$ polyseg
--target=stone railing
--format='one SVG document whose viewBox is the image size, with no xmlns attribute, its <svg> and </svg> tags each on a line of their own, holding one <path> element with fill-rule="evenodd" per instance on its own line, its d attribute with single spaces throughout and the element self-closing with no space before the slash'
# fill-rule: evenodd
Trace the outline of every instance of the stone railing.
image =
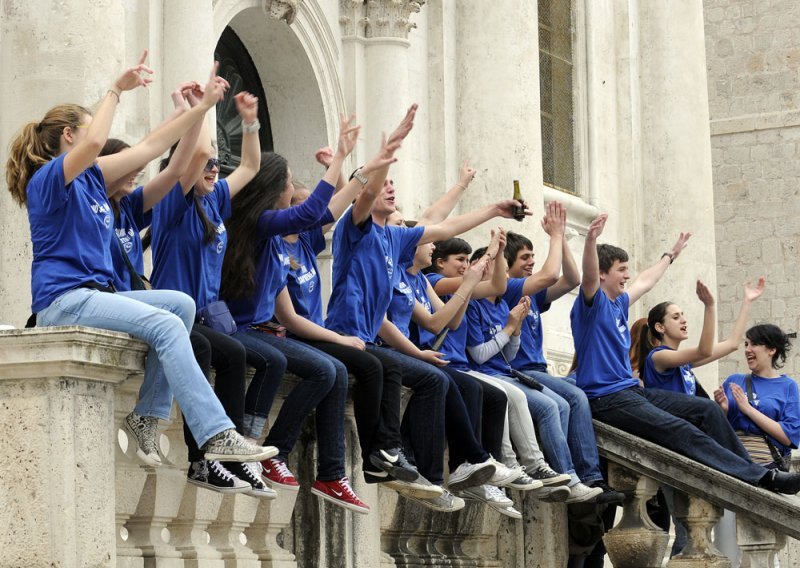
<svg viewBox="0 0 800 568">
<path fill-rule="evenodd" d="M 669 535 L 654 525 L 647 515 L 646 504 L 662 484 L 676 488 L 676 515 L 687 527 L 688 543 L 683 552 L 668 561 L 667 568 L 690 568 L 699 567 L 728 568 L 732 563 L 715 548 L 710 533 L 725 508 L 737 514 L 737 540 L 742 553 L 742 567 L 757 568 L 774 568 L 775 555 L 785 546 L 787 536 L 800 539 L 800 497 L 780 495 L 754 487 L 661 447 L 596 421 L 595 428 L 600 451 L 609 461 L 610 484 L 630 495 L 623 507 L 622 520 L 603 538 L 614 568 L 640 568 L 661 567 L 666 555 Z"/>
<path fill-rule="evenodd" d="M 277 500 L 269 501 L 242 495 L 221 495 L 186 483 L 186 451 L 179 412 L 160 428 L 160 446 L 167 462 L 157 469 L 142 466 L 118 425 L 135 404 L 147 346 L 123 334 L 77 327 L 0 331 L 0 449 L 4 458 L 0 464 L 0 567 L 44 567 L 77 568 L 101 566 L 178 568 L 199 567 L 336 567 L 447 566 L 517 568 L 561 568 L 567 564 L 566 517 L 564 505 L 540 503 L 517 492 L 514 496 L 525 520 L 513 521 L 474 501 L 457 514 L 434 513 L 387 490 L 363 483 L 352 409 L 348 408 L 346 421 L 347 467 L 359 495 L 373 508 L 369 516 L 356 515 L 321 501 L 302 488 L 298 494 L 279 491 Z M 304 488 L 311 485 L 315 470 L 313 423 L 310 419 L 289 461 Z"/>
</svg>

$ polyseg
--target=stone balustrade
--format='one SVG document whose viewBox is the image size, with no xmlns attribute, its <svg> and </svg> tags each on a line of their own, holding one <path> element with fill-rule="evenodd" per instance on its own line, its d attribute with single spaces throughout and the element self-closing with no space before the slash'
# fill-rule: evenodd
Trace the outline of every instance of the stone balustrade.
<svg viewBox="0 0 800 568">
<path fill-rule="evenodd" d="M 276 500 L 263 500 L 244 495 L 221 495 L 186 483 L 187 458 L 179 412 L 173 412 L 174 420 L 160 423 L 160 446 L 166 462 L 159 468 L 144 467 L 118 424 L 135 404 L 147 347 L 124 334 L 79 327 L 0 331 L 0 449 L 4 458 L 0 470 L 0 567 L 60 567 L 115 566 L 127 568 L 208 568 L 381 567 L 454 566 L 491 568 L 564 567 L 567 560 L 566 506 L 541 503 L 516 492 L 513 497 L 524 514 L 524 521 L 514 521 L 481 504 L 469 501 L 465 509 L 455 514 L 435 513 L 390 491 L 363 483 L 352 405 L 348 406 L 346 427 L 347 467 L 357 492 L 372 508 L 370 515 L 357 515 L 322 501 L 308 492 L 316 468 L 313 418 L 308 421 L 289 461 L 303 488 L 297 493 L 279 491 Z M 291 380 L 286 380 L 272 413 L 277 411 Z"/>
<path fill-rule="evenodd" d="M 622 520 L 603 538 L 610 558 L 616 568 L 638 568 L 661 567 L 667 550 L 668 535 L 653 524 L 647 515 L 645 505 L 662 484 L 676 488 L 676 515 L 688 528 L 688 543 L 683 552 L 669 560 L 667 568 L 693 568 L 698 567 L 727 568 L 732 565 L 712 544 L 711 531 L 725 509 L 737 513 L 737 540 L 742 552 L 742 567 L 757 568 L 774 568 L 775 555 L 785 546 L 786 537 L 800 538 L 800 498 L 776 494 L 747 484 L 661 447 L 599 422 L 594 422 L 600 453 L 609 460 L 610 483 L 630 497 L 624 505 Z"/>
</svg>

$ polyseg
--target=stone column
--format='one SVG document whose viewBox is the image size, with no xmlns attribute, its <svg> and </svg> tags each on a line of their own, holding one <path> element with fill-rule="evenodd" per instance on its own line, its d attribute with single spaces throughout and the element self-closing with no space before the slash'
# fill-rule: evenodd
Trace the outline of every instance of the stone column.
<svg viewBox="0 0 800 568">
<path fill-rule="evenodd" d="M 786 536 L 756 523 L 741 514 L 737 516 L 737 541 L 742 551 L 741 568 L 774 568 L 777 554 L 786 545 Z"/>
<path fill-rule="evenodd" d="M 654 480 L 623 468 L 617 464 L 609 462 L 609 481 L 612 486 L 630 496 L 623 505 L 623 516 L 618 525 L 609 531 L 603 539 L 610 559 L 616 568 L 661 568 L 670 536 L 654 524 L 649 517 L 646 510 L 646 502 L 657 493 L 658 485 Z"/>
<path fill-rule="evenodd" d="M 520 180 L 523 197 L 534 211 L 534 217 L 519 224 L 508 220 L 493 222 L 534 237 L 541 234 L 538 224 L 543 208 L 543 191 L 539 86 L 538 20 L 536 3 L 520 0 L 489 2 L 482 0 L 462 0 L 456 13 L 456 113 L 458 157 L 470 158 L 478 173 L 461 201 L 460 212 L 468 211 L 498 200 L 511 198 L 514 178 Z M 488 244 L 488 231 L 483 227 L 471 241 L 475 247 Z"/>
<path fill-rule="evenodd" d="M 712 175 L 704 28 L 702 3 L 689 0 L 662 2 L 638 0 L 638 47 L 640 57 L 638 90 L 641 107 L 641 130 L 640 145 L 643 234 L 643 245 L 634 256 L 636 270 L 643 269 L 655 262 L 674 243 L 680 231 L 692 231 L 694 235 L 687 249 L 646 302 L 645 309 L 668 298 L 682 305 L 690 322 L 690 343 L 699 339 L 703 309 L 695 294 L 695 279 L 702 278 L 714 292 L 716 288 L 716 262 Z M 708 386 L 717 387 L 716 364 L 702 368 L 697 374 L 708 378 Z"/>
<path fill-rule="evenodd" d="M 0 429 L 4 433 L 0 441 L 0 452 L 7 458 L 0 470 L 0 523 L 6 528 L 0 537 L 0 566 L 59 566 L 65 568 L 112 565 L 116 555 L 114 466 L 117 425 L 114 419 L 114 388 L 131 373 L 142 370 L 146 347 L 123 334 L 77 327 L 3 331 L 0 336 Z"/>
<path fill-rule="evenodd" d="M 169 112 L 172 108 L 170 94 L 177 84 L 185 81 L 194 80 L 206 84 L 214 59 L 214 49 L 218 38 L 214 35 L 212 0 L 172 0 L 163 4 L 163 49 L 160 66 L 164 70 L 160 73 L 159 82 L 163 95 L 164 111 Z"/>
<path fill-rule="evenodd" d="M 722 514 L 722 509 L 706 501 L 679 491 L 675 491 L 675 516 L 684 523 L 687 529 L 688 537 L 687 543 L 682 552 L 671 559 L 667 564 L 667 568 L 730 568 L 731 563 L 715 546 L 711 537 L 711 530 L 718 522 Z"/>
</svg>

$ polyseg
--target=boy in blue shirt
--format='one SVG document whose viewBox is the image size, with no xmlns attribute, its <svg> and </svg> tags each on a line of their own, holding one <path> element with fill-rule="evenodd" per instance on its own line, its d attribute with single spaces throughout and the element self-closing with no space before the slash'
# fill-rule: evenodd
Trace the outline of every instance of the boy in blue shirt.
<svg viewBox="0 0 800 568">
<path fill-rule="evenodd" d="M 685 247 L 692 233 L 682 233 L 670 251 L 664 253 L 658 262 L 644 271 L 629 285 L 628 254 L 622 249 L 609 245 L 596 245 L 607 220 L 607 214 L 601 214 L 591 223 L 586 237 L 582 262 L 583 272 L 580 291 L 571 311 L 571 322 L 578 364 L 577 383 L 589 399 L 594 418 L 665 447 L 743 481 L 774 491 L 790 494 L 800 492 L 800 475 L 771 470 L 753 463 L 724 415 L 713 401 L 680 393 L 656 389 L 643 389 L 633 377 L 629 359 L 630 337 L 627 320 L 629 306 L 653 288 Z"/>
</svg>

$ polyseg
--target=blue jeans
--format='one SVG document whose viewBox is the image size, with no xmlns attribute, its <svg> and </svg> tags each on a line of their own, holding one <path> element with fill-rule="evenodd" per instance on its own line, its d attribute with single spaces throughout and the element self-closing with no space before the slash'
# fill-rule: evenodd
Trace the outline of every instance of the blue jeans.
<svg viewBox="0 0 800 568">
<path fill-rule="evenodd" d="M 550 466 L 558 472 L 571 475 L 573 483 L 577 483 L 579 479 L 574 468 L 567 440 L 570 410 L 567 402 L 545 386 L 542 391 L 531 388 L 511 377 L 499 376 L 504 381 L 512 384 L 522 390 L 527 398 L 529 411 L 536 427 L 537 438 L 546 459 Z"/>
<path fill-rule="evenodd" d="M 261 438 L 267 419 L 278 389 L 287 367 L 287 360 L 281 351 L 261 340 L 260 336 L 265 334 L 246 327 L 237 331 L 233 336 L 245 346 L 247 364 L 256 370 L 245 394 L 244 407 L 243 435 L 256 439 Z"/>
<path fill-rule="evenodd" d="M 588 399 L 583 391 L 563 378 L 555 377 L 536 369 L 523 369 L 523 372 L 533 377 L 546 387 L 544 394 L 553 393 L 558 397 L 566 401 L 569 407 L 567 441 L 576 473 L 582 481 L 589 482 L 603 479 L 599 466 L 599 456 L 593 427 L 591 410 Z"/>
<path fill-rule="evenodd" d="M 278 350 L 285 358 L 288 370 L 299 377 L 301 381 L 286 398 L 277 417 L 266 438 L 265 444 L 277 447 L 279 451 L 278 458 L 286 461 L 291 450 L 299 437 L 303 423 L 312 410 L 316 410 L 316 428 L 318 459 L 317 479 L 324 481 L 337 480 L 345 476 L 344 451 L 344 414 L 348 384 L 348 374 L 344 364 L 317 349 L 294 339 L 278 337 L 268 333 L 247 329 L 242 333 L 248 337 Z M 252 341 L 242 341 L 248 349 Z M 280 383 L 280 377 L 273 377 L 273 382 Z"/>
<path fill-rule="evenodd" d="M 188 332 L 194 319 L 194 302 L 183 293 L 169 290 L 149 290 L 108 293 L 86 288 L 78 288 L 62 295 L 49 306 L 37 314 L 37 326 L 80 325 L 127 333 L 147 343 L 152 348 L 146 362 L 144 378 L 135 412 L 141 415 L 169 420 L 173 393 L 197 442 L 201 446 L 214 435 L 233 426 L 194 358 Z"/>
<path fill-rule="evenodd" d="M 640 387 L 633 387 L 590 400 L 593 418 L 662 446 L 755 486 L 767 472 L 765 468 L 752 462 L 719 406 L 712 400 L 659 389 L 644 389 Z"/>
<path fill-rule="evenodd" d="M 398 363 L 402 370 L 402 385 L 413 390 L 413 394 L 408 403 L 402 424 L 404 445 L 423 476 L 433 483 L 439 485 L 443 483 L 444 452 L 445 446 L 445 399 L 450 381 L 449 376 L 432 365 L 385 347 L 371 347 L 371 351 L 378 350 L 387 357 Z"/>
</svg>

